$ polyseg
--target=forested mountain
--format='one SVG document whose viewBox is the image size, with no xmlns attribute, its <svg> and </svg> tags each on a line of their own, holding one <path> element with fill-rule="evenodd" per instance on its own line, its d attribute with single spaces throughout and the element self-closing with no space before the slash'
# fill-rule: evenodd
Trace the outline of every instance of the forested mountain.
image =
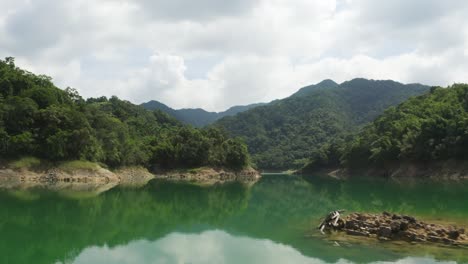
<svg viewBox="0 0 468 264">
<path fill-rule="evenodd" d="M 208 165 L 238 168 L 247 165 L 248 157 L 246 146 L 237 139 L 231 139 L 218 130 L 212 128 L 201 130 L 186 126 L 161 111 L 149 111 L 141 107 L 114 97 L 108 98 L 104 97 L 85 100 L 73 89 L 62 90 L 53 85 L 49 77 L 30 73 L 15 66 L 13 57 L 0 60 L 0 159 L 12 159 L 24 156 L 33 156 L 53 162 L 67 160 L 87 160 L 106 164 L 111 167 L 130 165 L 141 165 L 151 167 L 155 165 L 168 168 L 193 167 Z"/>
<path fill-rule="evenodd" d="M 240 136 L 246 141 L 254 161 L 259 168 L 266 169 L 282 169 L 297 168 L 303 166 L 307 159 L 325 143 L 332 139 L 354 131 L 366 123 L 371 121 L 387 108 L 398 104 L 412 96 L 419 95 L 427 91 L 429 87 L 418 84 L 410 84 L 406 85 L 392 81 L 380 81 L 361 79 L 355 79 L 338 85 L 332 81 L 327 80 L 316 85 L 302 88 L 299 92 L 286 99 L 278 100 L 266 105 L 257 107 L 230 117 L 226 117 L 217 121 L 214 125 L 225 129 L 235 136 Z"/>
<path fill-rule="evenodd" d="M 231 116 L 241 112 L 246 111 L 253 108 L 264 104 L 262 103 L 253 104 L 242 106 L 234 106 L 222 112 L 209 112 L 200 108 L 189 109 L 180 109 L 176 110 L 158 101 L 153 100 L 140 105 L 149 110 L 160 110 L 174 117 L 178 120 L 186 124 L 192 125 L 196 127 L 203 127 L 210 124 L 223 117 L 227 116 Z"/>
<path fill-rule="evenodd" d="M 322 167 L 331 167 L 344 166 L 350 168 L 365 168 L 382 166 L 388 163 L 404 161 L 405 162 L 427 162 L 449 160 L 466 160 L 468 156 L 468 84 L 457 84 L 447 88 L 432 88 L 430 93 L 417 97 L 411 98 L 396 107 L 390 108 L 356 135 L 348 137 L 347 140 L 338 140 L 325 146 L 314 154 L 312 159 L 306 170 Z"/>
</svg>

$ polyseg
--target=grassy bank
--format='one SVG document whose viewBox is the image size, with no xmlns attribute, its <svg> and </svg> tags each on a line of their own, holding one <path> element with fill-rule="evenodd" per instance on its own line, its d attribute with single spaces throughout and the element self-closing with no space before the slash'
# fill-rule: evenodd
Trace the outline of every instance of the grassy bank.
<svg viewBox="0 0 468 264">
<path fill-rule="evenodd" d="M 59 169 L 64 171 L 68 173 L 79 170 L 85 170 L 94 171 L 100 168 L 105 167 L 101 164 L 93 162 L 80 160 L 76 160 L 57 162 L 51 162 L 46 160 L 42 160 L 35 157 L 28 156 L 13 160 L 5 160 L 1 161 L 2 167 L 3 167 L 15 170 L 22 170 L 41 171 L 45 171 L 49 169 Z"/>
</svg>

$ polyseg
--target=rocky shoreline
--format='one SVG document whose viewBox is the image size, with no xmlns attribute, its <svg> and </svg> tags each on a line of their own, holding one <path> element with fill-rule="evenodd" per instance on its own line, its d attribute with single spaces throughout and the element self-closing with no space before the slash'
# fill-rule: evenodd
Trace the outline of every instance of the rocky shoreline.
<svg viewBox="0 0 468 264">
<path fill-rule="evenodd" d="M 232 171 L 223 169 L 203 168 L 191 170 L 169 171 L 155 174 L 151 173 L 146 169 L 141 167 L 129 167 L 111 171 L 97 165 L 92 169 L 81 169 L 65 170 L 58 168 L 52 168 L 40 171 L 27 169 L 27 168 L 14 169 L 6 167 L 0 168 L 0 189 L 13 190 L 24 190 L 38 188 L 56 191 L 66 191 L 91 192 L 100 193 L 116 186 L 129 187 L 138 187 L 146 184 L 153 179 L 159 179 L 182 182 L 194 183 L 204 185 L 210 185 L 236 181 L 249 184 L 255 182 L 260 178 L 260 174 L 255 170 L 250 168 L 239 171 Z"/>
<path fill-rule="evenodd" d="M 339 220 L 336 227 L 327 226 L 327 229 L 342 232 L 347 235 L 354 236 L 371 237 L 383 241 L 405 241 L 411 243 L 433 243 L 457 247 L 468 248 L 468 235 L 463 227 L 453 225 L 429 223 L 422 221 L 410 216 L 393 214 L 384 211 L 382 214 L 354 213 L 350 214 L 344 218 Z"/>
<path fill-rule="evenodd" d="M 259 172 L 251 168 L 248 168 L 238 171 L 227 170 L 222 168 L 210 168 L 201 168 L 193 170 L 173 171 L 164 172 L 156 174 L 156 179 L 162 179 L 179 182 L 187 182 L 196 183 L 202 185 L 211 185 L 224 183 L 231 182 L 240 182 L 246 184 L 252 184 L 259 180 L 261 176 Z"/>
<path fill-rule="evenodd" d="M 339 167 L 325 168 L 319 168 L 312 170 L 299 170 L 294 173 L 300 175 L 319 174 L 323 174 L 338 179 L 347 179 L 354 176 L 365 177 L 377 177 L 397 179 L 421 179 L 440 180 L 453 181 L 468 180 L 468 162 L 457 160 L 448 160 L 444 161 L 424 162 L 390 162 L 384 165 L 376 167 L 350 168 Z"/>
</svg>

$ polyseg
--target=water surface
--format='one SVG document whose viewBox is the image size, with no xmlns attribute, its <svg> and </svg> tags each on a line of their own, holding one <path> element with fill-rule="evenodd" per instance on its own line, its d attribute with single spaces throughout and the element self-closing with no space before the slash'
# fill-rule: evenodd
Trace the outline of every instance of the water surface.
<svg viewBox="0 0 468 264">
<path fill-rule="evenodd" d="M 240 184 L 232 184 L 209 187 L 153 181 L 141 189 L 127 189 L 115 188 L 95 196 L 80 196 L 37 190 L 0 191 L 0 263 L 383 263 L 468 263 L 468 250 L 414 245 L 405 243 L 398 245 L 371 240 L 361 241 L 334 242 L 334 237 L 322 237 L 315 228 L 323 214 L 333 209 L 346 209 L 350 211 L 373 212 L 388 211 L 407 214 L 434 221 L 447 221 L 468 227 L 468 183 L 402 182 L 360 180 L 342 181 L 321 177 L 301 177 L 282 175 L 266 175 L 250 189 Z"/>
</svg>

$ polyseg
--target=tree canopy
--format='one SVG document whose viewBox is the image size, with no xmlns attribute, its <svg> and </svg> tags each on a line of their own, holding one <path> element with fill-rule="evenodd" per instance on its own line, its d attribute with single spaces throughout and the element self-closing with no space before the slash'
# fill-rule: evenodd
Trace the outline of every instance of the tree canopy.
<svg viewBox="0 0 468 264">
<path fill-rule="evenodd" d="M 389 162 L 414 161 L 425 162 L 454 159 L 465 160 L 468 156 L 468 84 L 456 84 L 447 88 L 432 87 L 430 93 L 417 97 L 411 98 L 399 105 L 388 109 L 374 121 L 363 128 L 359 133 L 349 136 L 346 140 L 342 139 L 330 142 L 313 154 L 307 169 L 311 169 L 326 166 L 344 166 L 352 168 L 379 166 Z"/>
<path fill-rule="evenodd" d="M 404 85 L 393 81 L 377 81 L 362 79 L 355 79 L 338 85 L 329 79 L 316 85 L 304 87 L 295 94 L 288 98 L 274 101 L 267 105 L 254 108 L 231 117 L 226 117 L 216 122 L 214 126 L 224 128 L 234 136 L 240 136 L 246 141 L 254 163 L 261 169 L 283 169 L 300 168 L 306 163 L 308 159 L 326 143 L 335 138 L 339 138 L 358 129 L 375 118 L 387 108 L 398 104 L 408 98 L 428 91 L 429 87 L 417 84 Z"/>
<path fill-rule="evenodd" d="M 157 166 L 165 168 L 195 167 L 202 166 L 223 166 L 233 168 L 241 168 L 247 165 L 249 160 L 246 146 L 239 139 L 230 139 L 222 130 L 211 128 L 202 130 L 183 125 L 178 121 L 159 110 L 150 111 L 114 96 L 110 98 L 106 97 L 83 99 L 75 89 L 71 88 L 61 90 L 52 83 L 51 78 L 43 75 L 36 75 L 15 66 L 13 57 L 0 60 L 0 156 L 9 159 L 24 156 L 33 156 L 52 161 L 72 160 L 77 159 L 103 163 L 111 167 L 130 165 Z"/>
</svg>

